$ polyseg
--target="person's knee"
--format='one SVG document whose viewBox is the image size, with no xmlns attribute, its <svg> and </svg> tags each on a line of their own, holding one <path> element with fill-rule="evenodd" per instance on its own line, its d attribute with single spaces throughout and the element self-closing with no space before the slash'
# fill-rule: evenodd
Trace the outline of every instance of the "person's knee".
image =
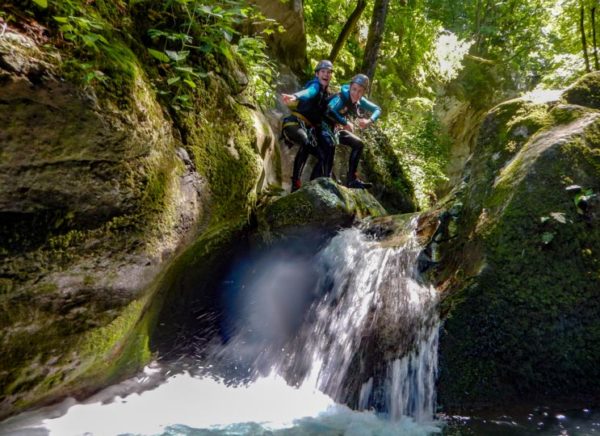
<svg viewBox="0 0 600 436">
<path fill-rule="evenodd" d="M 288 140 L 300 146 L 306 146 L 310 143 L 308 137 L 303 129 L 294 127 L 284 127 L 284 133 Z"/>
<path fill-rule="evenodd" d="M 352 147 L 358 150 L 362 150 L 364 147 L 364 143 L 360 138 L 356 137 L 354 137 L 352 143 L 353 144 Z"/>
</svg>

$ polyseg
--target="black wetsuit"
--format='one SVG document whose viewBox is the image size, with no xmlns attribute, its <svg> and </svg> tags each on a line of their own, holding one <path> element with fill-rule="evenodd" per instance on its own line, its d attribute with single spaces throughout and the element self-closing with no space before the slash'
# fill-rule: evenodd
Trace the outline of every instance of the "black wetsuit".
<svg viewBox="0 0 600 436">
<path fill-rule="evenodd" d="M 370 118 L 373 122 L 377 120 L 381 113 L 380 107 L 363 97 L 356 103 L 352 103 L 350 96 L 350 85 L 344 85 L 339 93 L 337 94 L 329 101 L 325 119 L 330 129 L 329 132 L 325 131 L 327 137 L 327 141 L 334 141 L 333 134 L 333 130 L 336 123 L 343 125 L 348 123 L 346 116 L 350 115 L 357 117 L 360 111 L 364 110 L 372 113 Z M 339 144 L 351 147 L 351 151 L 348 168 L 348 183 L 357 179 L 357 170 L 361 155 L 364 147 L 364 143 L 360 137 L 346 130 L 342 130 L 338 132 L 339 138 Z M 330 172 L 333 165 L 334 151 L 332 150 L 326 157 L 326 163 L 325 168 Z"/>
<path fill-rule="evenodd" d="M 293 190 L 299 186 L 300 178 L 309 154 L 317 156 L 318 162 L 311 174 L 311 179 L 324 175 L 327 156 L 327 147 L 331 147 L 324 135 L 321 124 L 327 106 L 328 96 L 327 89 L 320 85 L 319 80 L 315 77 L 304 86 L 303 90 L 294 94 L 298 100 L 298 105 L 291 115 L 283 119 L 283 134 L 287 140 L 300 146 L 294 161 L 292 178 Z"/>
</svg>

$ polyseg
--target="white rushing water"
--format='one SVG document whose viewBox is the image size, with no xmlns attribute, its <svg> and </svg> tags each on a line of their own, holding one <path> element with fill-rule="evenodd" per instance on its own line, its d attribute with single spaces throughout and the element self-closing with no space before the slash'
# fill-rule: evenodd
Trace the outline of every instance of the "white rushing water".
<svg viewBox="0 0 600 436">
<path fill-rule="evenodd" d="M 0 424 L 0 434 L 35 435 L 122 435 L 288 434 L 301 435 L 329 434 L 366 435 L 423 435 L 440 432 L 439 423 L 433 422 L 437 363 L 438 321 L 435 307 L 436 297 L 434 289 L 421 283 L 416 267 L 419 250 L 413 234 L 401 248 L 385 248 L 356 229 L 341 231 L 314 259 L 314 268 L 304 268 L 317 276 L 310 284 L 310 299 L 299 298 L 307 286 L 294 287 L 296 269 L 281 259 L 253 266 L 251 280 L 239 286 L 247 291 L 241 294 L 239 320 L 227 345 L 215 345 L 209 360 L 196 363 L 203 371 L 183 371 L 175 364 L 156 363 L 135 378 L 109 388 L 82 403 L 69 399 L 59 405 L 20 415 Z M 210 372 L 213 365 L 227 364 L 241 373 L 258 370 L 257 375 L 241 383 L 226 379 L 218 371 Z M 340 403 L 348 403 L 359 410 L 353 410 Z M 414 221 L 408 234 L 414 232 Z M 269 268 L 263 275 L 260 268 Z"/>
</svg>

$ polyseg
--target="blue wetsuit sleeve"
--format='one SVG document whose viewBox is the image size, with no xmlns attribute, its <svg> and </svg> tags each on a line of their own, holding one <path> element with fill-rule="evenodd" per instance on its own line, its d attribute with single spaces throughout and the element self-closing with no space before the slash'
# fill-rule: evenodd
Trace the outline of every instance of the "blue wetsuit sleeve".
<svg viewBox="0 0 600 436">
<path fill-rule="evenodd" d="M 344 103 L 339 94 L 337 94 L 332 98 L 328 104 L 328 111 L 331 116 L 339 123 L 343 125 L 349 124 L 348 123 L 347 119 L 338 112 L 344 107 Z"/>
<path fill-rule="evenodd" d="M 304 89 L 293 94 L 295 96 L 300 100 L 307 100 L 312 98 L 316 96 L 320 91 L 319 84 L 317 83 L 312 83 L 311 85 Z"/>
<path fill-rule="evenodd" d="M 381 108 L 377 105 L 367 99 L 363 97 L 362 97 L 359 103 L 360 108 L 365 110 L 372 113 L 370 119 L 373 123 L 374 122 L 378 119 L 381 114 Z"/>
</svg>

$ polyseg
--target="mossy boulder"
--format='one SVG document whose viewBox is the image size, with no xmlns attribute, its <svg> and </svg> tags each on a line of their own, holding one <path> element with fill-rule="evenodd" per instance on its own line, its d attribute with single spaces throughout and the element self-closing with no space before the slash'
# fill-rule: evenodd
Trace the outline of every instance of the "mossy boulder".
<svg viewBox="0 0 600 436">
<path fill-rule="evenodd" d="M 320 232 L 327 233 L 343 227 L 349 226 L 354 220 L 385 215 L 386 211 L 376 199 L 366 190 L 350 189 L 339 185 L 329 178 L 318 178 L 294 193 L 280 198 L 260 211 L 258 216 L 259 230 L 265 239 L 269 240 L 278 237 L 291 237 L 302 234 L 308 229 L 313 229 Z"/>
<path fill-rule="evenodd" d="M 580 398 L 600 392 L 600 312 L 600 226 L 596 196 L 600 191 L 600 111 L 572 104 L 542 105 L 520 100 L 513 100 L 490 110 L 480 130 L 477 145 L 461 185 L 445 198 L 437 212 L 446 219 L 445 236 L 439 237 L 440 262 L 433 276 L 444 295 L 442 310 L 445 320 L 440 341 L 439 401 L 446 410 L 455 411 L 510 401 L 557 397 Z"/>
<path fill-rule="evenodd" d="M 582 78 L 566 89 L 561 98 L 567 103 L 588 107 L 596 109 L 600 109 L 600 72 L 597 71 L 583 76 Z"/>
<path fill-rule="evenodd" d="M 402 166 L 398 157 L 391 144 L 390 140 L 382 129 L 377 126 L 359 132 L 365 144 L 359 167 L 359 177 L 374 184 L 370 191 L 390 213 L 404 213 L 417 211 L 417 202 L 413 185 Z M 351 147 L 337 145 L 334 166 L 334 172 L 337 177 L 346 182 Z"/>
</svg>

